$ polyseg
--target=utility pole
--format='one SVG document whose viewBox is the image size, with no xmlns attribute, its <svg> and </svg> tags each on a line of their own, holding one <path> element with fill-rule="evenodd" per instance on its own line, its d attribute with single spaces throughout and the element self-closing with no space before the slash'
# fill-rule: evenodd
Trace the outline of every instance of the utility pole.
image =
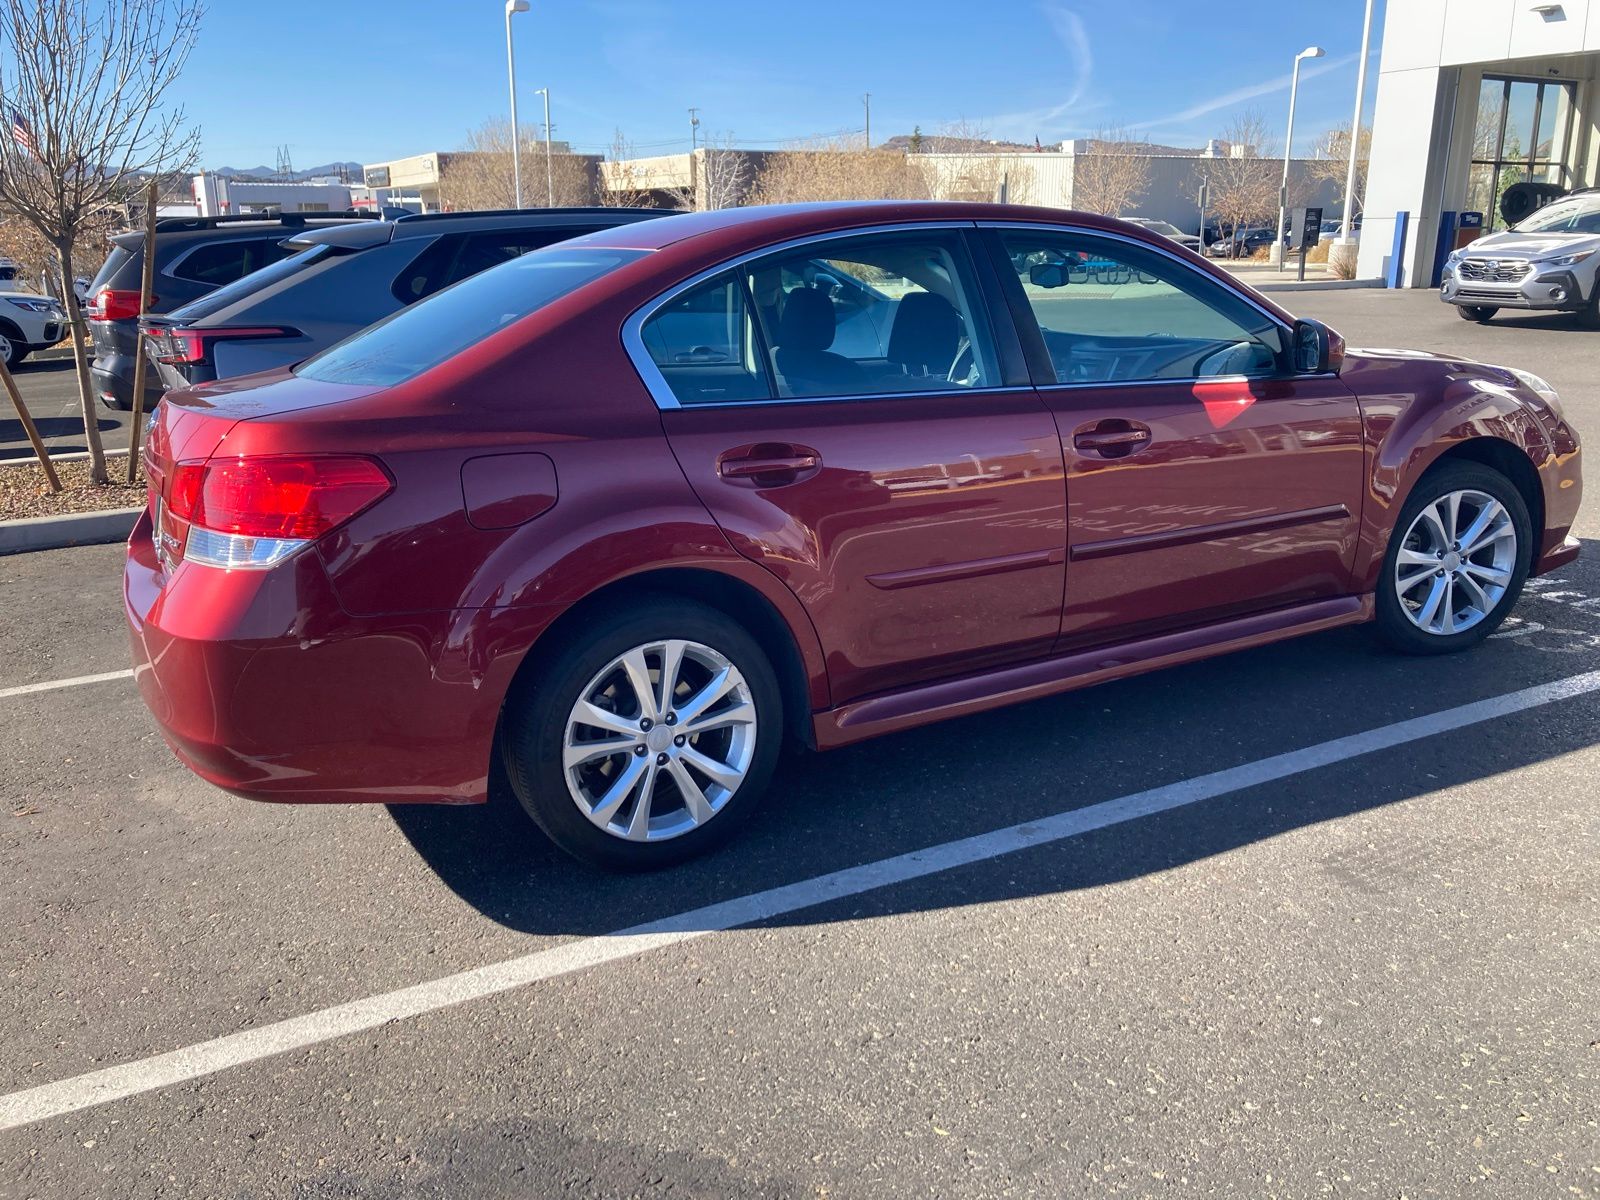
<svg viewBox="0 0 1600 1200">
<path fill-rule="evenodd" d="M 871 92 L 863 94 L 862 99 L 865 111 L 865 136 L 866 148 L 870 150 L 872 145 L 870 115 L 870 104 Z"/>
<path fill-rule="evenodd" d="M 691 154 L 693 154 L 698 147 L 697 139 L 698 129 L 701 123 L 698 116 L 700 109 L 697 107 L 691 107 L 687 110 L 690 116 L 691 134 Z"/>
<path fill-rule="evenodd" d="M 537 90 L 536 94 L 542 95 L 544 100 L 544 130 L 545 154 L 547 169 L 547 206 L 554 207 L 553 175 L 552 144 L 551 146 L 552 129 L 550 118 L 550 89 L 546 87 Z"/>
</svg>

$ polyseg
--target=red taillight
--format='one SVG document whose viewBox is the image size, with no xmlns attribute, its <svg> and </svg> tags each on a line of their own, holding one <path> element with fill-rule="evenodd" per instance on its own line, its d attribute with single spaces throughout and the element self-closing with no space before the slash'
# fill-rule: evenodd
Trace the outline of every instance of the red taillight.
<svg viewBox="0 0 1600 1200">
<path fill-rule="evenodd" d="M 180 464 L 174 475 L 172 506 L 181 515 L 180 491 L 192 488 L 194 496 L 189 519 L 198 526 L 219 533 L 258 538 L 313 540 L 340 526 L 393 490 L 390 478 L 374 460 L 355 456 L 310 455 L 247 457 L 214 459 L 204 464 L 198 483 L 191 483 L 185 470 L 194 464 Z"/>
<path fill-rule="evenodd" d="M 182 328 L 147 332 L 146 336 L 151 342 L 151 354 L 156 362 L 173 365 L 183 365 L 205 362 L 209 356 L 211 343 L 224 340 L 295 336 L 295 331 L 279 327 L 224 328 Z"/>
<path fill-rule="evenodd" d="M 89 319 L 106 321 L 137 318 L 141 313 L 141 292 L 134 290 L 119 290 L 106 287 L 99 290 L 92 299 L 88 312 Z M 152 296 L 153 305 L 159 298 Z"/>
</svg>

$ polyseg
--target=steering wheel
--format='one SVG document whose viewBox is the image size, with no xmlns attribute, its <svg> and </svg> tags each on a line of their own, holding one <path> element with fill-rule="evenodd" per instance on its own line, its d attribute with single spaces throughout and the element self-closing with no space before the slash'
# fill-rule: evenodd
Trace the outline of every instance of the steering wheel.
<svg viewBox="0 0 1600 1200">
<path fill-rule="evenodd" d="M 947 382 L 960 385 L 970 382 L 975 366 L 975 357 L 971 338 L 964 336 L 959 340 L 957 352 L 946 375 Z"/>
</svg>

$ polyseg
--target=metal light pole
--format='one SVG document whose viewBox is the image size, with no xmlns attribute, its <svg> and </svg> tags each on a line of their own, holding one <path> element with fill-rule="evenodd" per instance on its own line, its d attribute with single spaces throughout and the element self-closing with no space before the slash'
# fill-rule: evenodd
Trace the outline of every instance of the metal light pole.
<svg viewBox="0 0 1600 1200">
<path fill-rule="evenodd" d="M 510 119 L 513 156 L 515 208 L 522 208 L 522 198 L 520 164 L 520 144 L 517 117 L 517 99 L 512 32 L 512 15 L 530 11 L 530 0 L 505 0 L 505 21 L 510 101 Z"/>
<path fill-rule="evenodd" d="M 1369 51 L 1373 9 L 1373 0 L 1366 0 L 1354 111 L 1350 136 L 1349 159 L 1343 205 L 1343 213 L 1339 241 L 1349 243 L 1351 236 L 1354 198 L 1367 62 Z"/>
<path fill-rule="evenodd" d="M 549 88 L 545 87 L 537 90 L 536 94 L 542 95 L 544 102 L 544 130 L 545 152 L 547 171 L 547 206 L 554 208 L 553 189 L 553 167 L 551 141 L 550 102 Z"/>
<path fill-rule="evenodd" d="M 1321 47 L 1311 46 L 1299 53 L 1294 61 L 1282 177 L 1280 187 L 1278 218 L 1274 242 L 1274 257 L 1281 267 L 1283 260 L 1283 245 L 1282 241 L 1287 207 L 1287 189 L 1292 147 L 1298 80 L 1302 61 L 1309 58 L 1321 58 L 1325 52 Z"/>
</svg>

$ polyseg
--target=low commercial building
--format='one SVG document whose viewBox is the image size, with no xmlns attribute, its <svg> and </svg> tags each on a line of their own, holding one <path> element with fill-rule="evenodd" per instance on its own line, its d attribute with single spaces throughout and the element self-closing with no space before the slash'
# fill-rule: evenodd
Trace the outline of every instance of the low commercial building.
<svg viewBox="0 0 1600 1200">
<path fill-rule="evenodd" d="M 194 177 L 193 188 L 197 216 L 222 216 L 271 212 L 341 212 L 349 209 L 352 203 L 351 186 L 335 182 L 285 182 L 229 179 L 212 173 L 203 173 Z"/>
<path fill-rule="evenodd" d="M 1494 2 L 1487 0 L 1390 0 L 1386 10 L 1358 275 L 1389 278 L 1399 286 L 1433 286 L 1443 253 L 1458 241 L 1459 213 L 1482 213 L 1484 231 L 1506 226 L 1500 204 L 1509 186 L 1519 182 L 1549 183 L 1569 190 L 1595 185 L 1600 135 L 1600 4 L 1590 0 Z"/>
</svg>

